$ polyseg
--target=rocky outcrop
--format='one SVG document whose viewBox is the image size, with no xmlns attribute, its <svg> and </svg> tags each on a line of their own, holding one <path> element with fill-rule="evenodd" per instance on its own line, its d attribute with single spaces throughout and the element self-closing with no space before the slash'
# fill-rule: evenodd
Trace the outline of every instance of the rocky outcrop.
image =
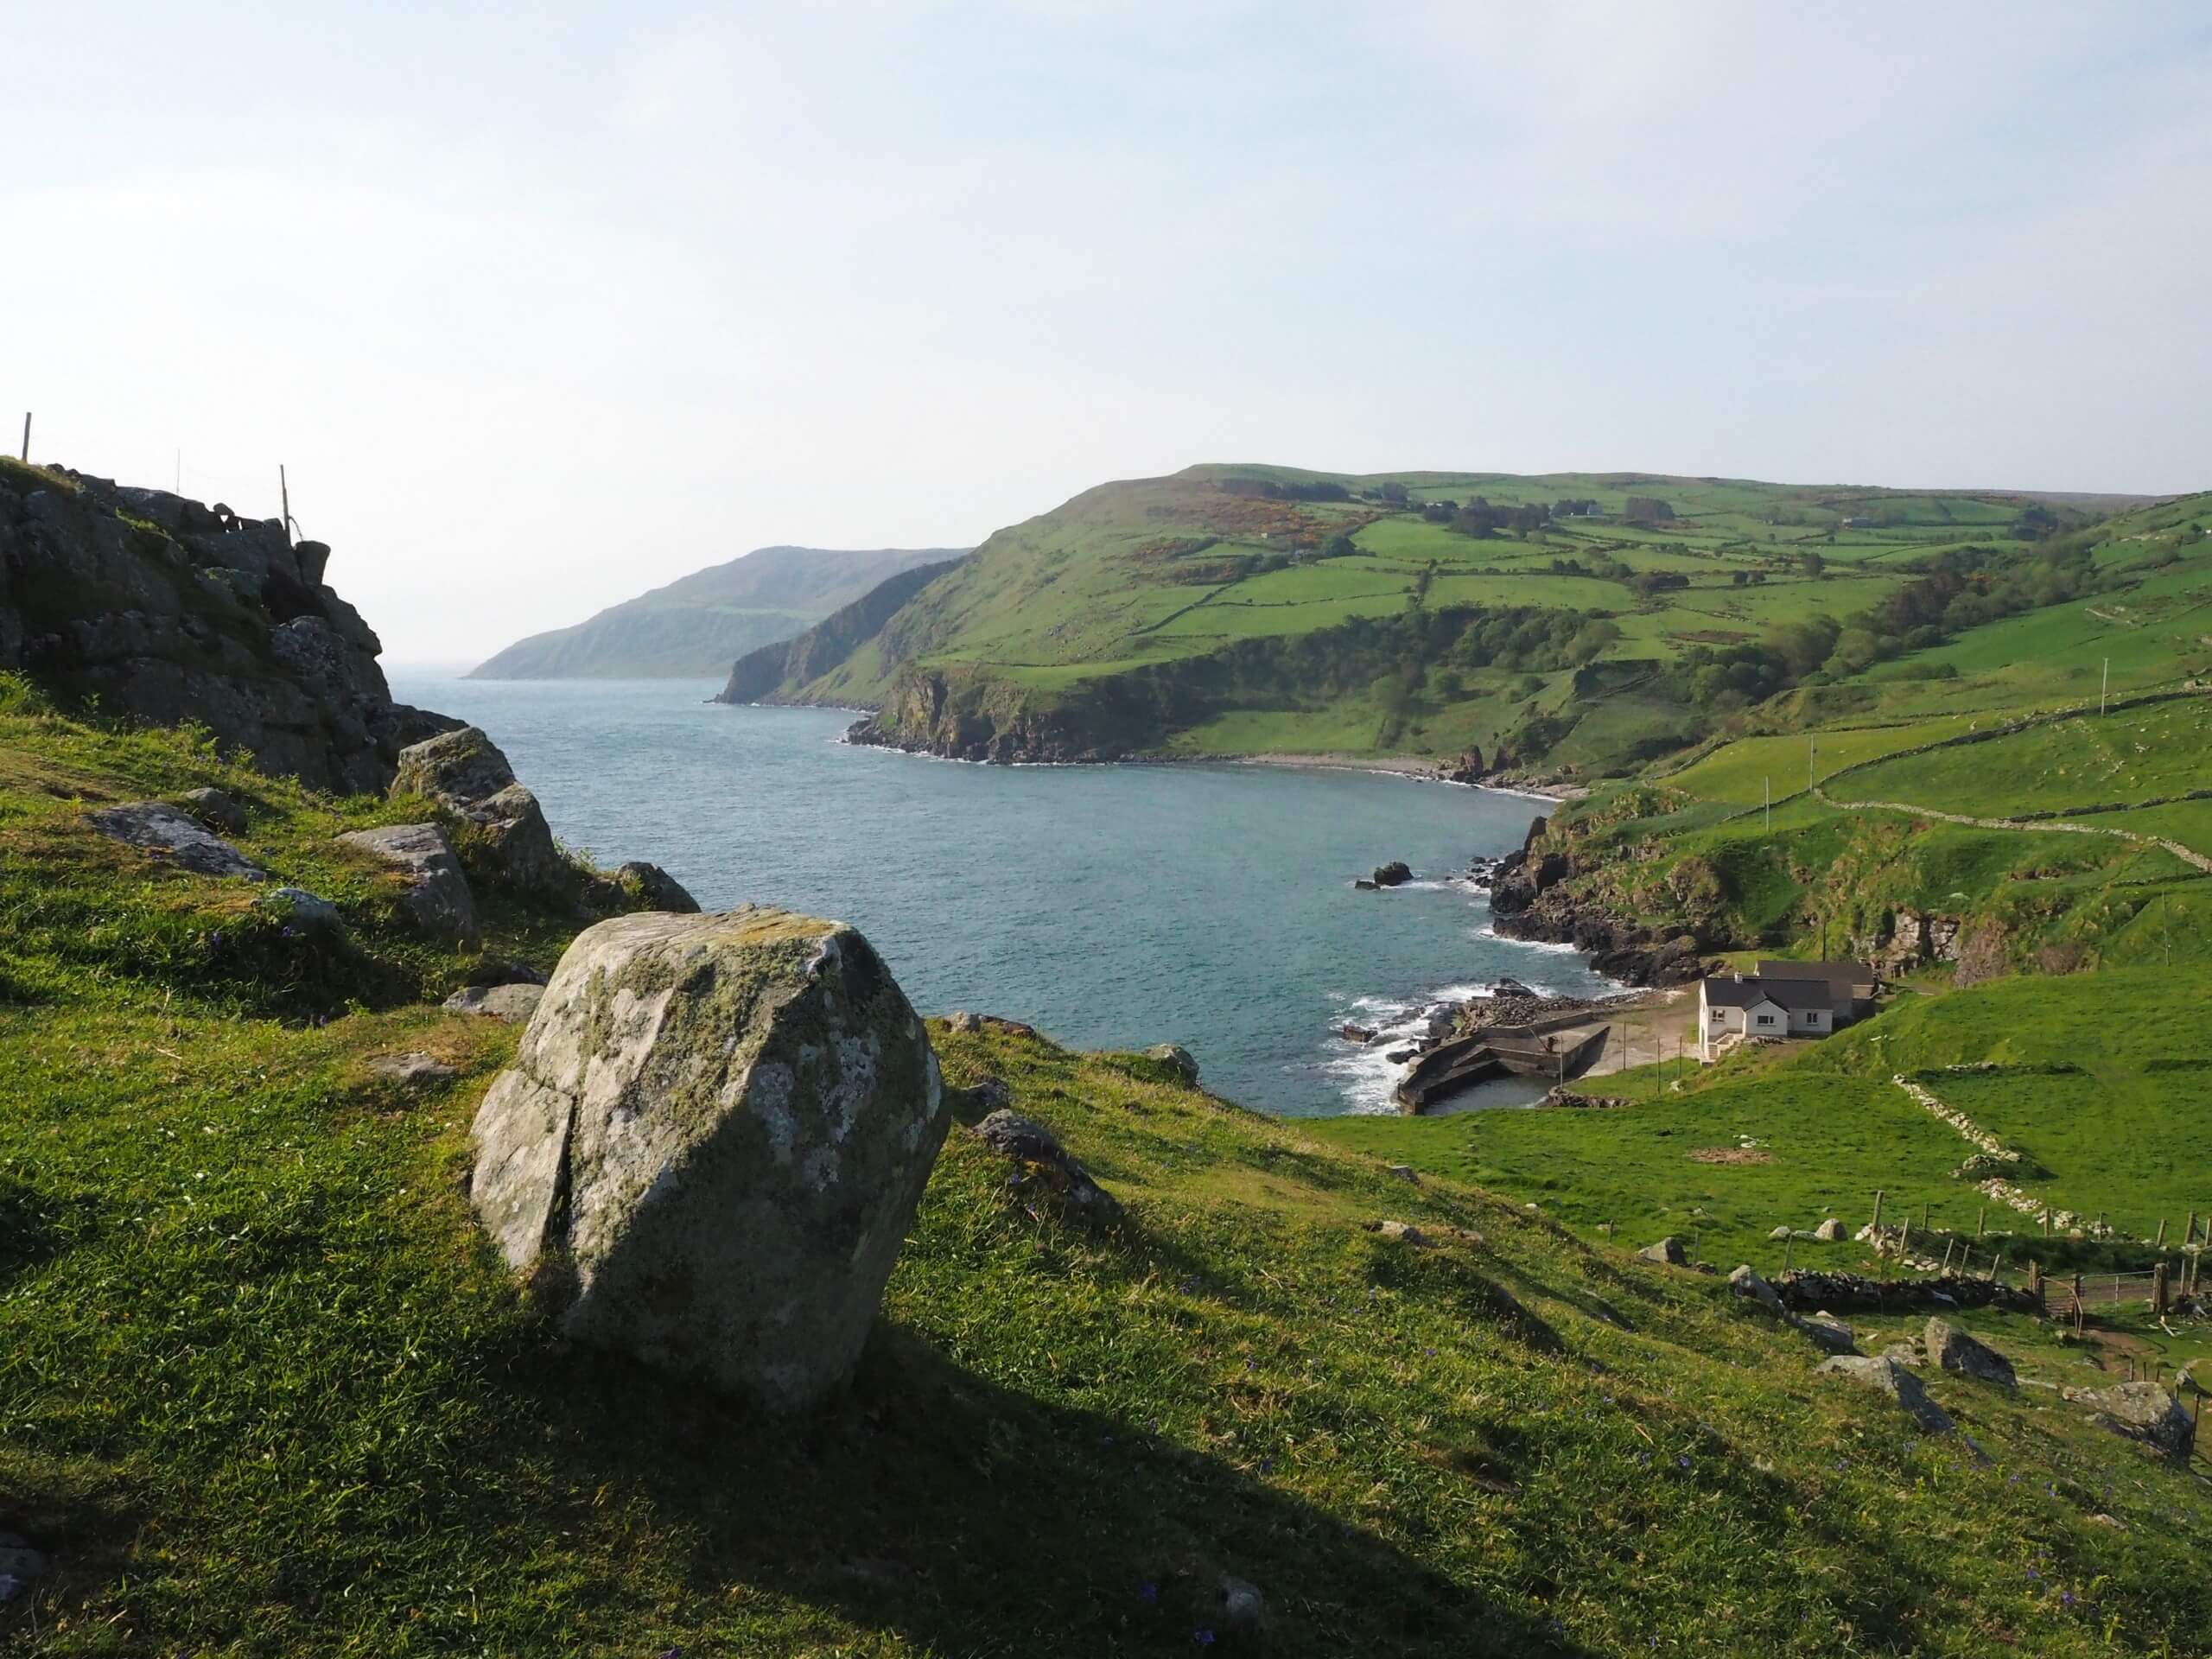
<svg viewBox="0 0 2212 1659">
<path fill-rule="evenodd" d="M 565 1336 L 714 1382 L 778 1411 L 804 1408 L 842 1385 L 857 1359 L 950 1119 L 936 1059 L 920 1021 L 872 948 L 849 926 L 750 906 L 722 915 L 642 914 L 601 923 L 582 932 L 567 951 L 521 1041 L 514 1068 L 497 1079 L 474 1120 L 471 1202 L 507 1263 L 539 1278 Z"/>
<path fill-rule="evenodd" d="M 541 893 L 557 893 L 575 886 L 579 873 L 561 855 L 535 794 L 518 782 L 505 756 L 480 728 L 470 725 L 439 734 L 401 751 L 390 793 L 395 798 L 419 795 L 471 824 L 501 878 L 521 891 Z"/>
<path fill-rule="evenodd" d="M 451 844 L 436 823 L 416 823 L 386 826 L 344 833 L 335 840 L 372 856 L 395 872 L 402 887 L 404 906 L 423 932 L 431 938 L 472 945 L 478 937 L 478 918 L 474 896 Z"/>
<path fill-rule="evenodd" d="M 594 894 L 607 909 L 636 908 L 686 913 L 698 913 L 702 906 L 683 885 L 656 864 L 639 861 L 626 861 L 594 884 Z"/>
<path fill-rule="evenodd" d="M 1393 860 L 1376 868 L 1371 874 L 1371 880 L 1377 888 L 1392 887 L 1404 884 L 1412 879 L 1412 870 L 1404 861 Z"/>
<path fill-rule="evenodd" d="M 1503 937 L 1570 944 L 1588 955 L 1592 969 L 1630 986 L 1669 986 L 1696 980 L 1715 967 L 1705 959 L 1706 943 L 1694 933 L 1656 926 L 1618 915 L 1568 889 L 1564 884 L 1579 873 L 1571 853 L 1544 845 L 1551 825 L 1546 817 L 1535 817 L 1522 848 L 1488 868 L 1492 927 Z"/>
<path fill-rule="evenodd" d="M 516 1024 L 524 1023 L 533 1016 L 546 994 L 544 986 L 512 982 L 496 985 L 467 987 L 449 995 L 442 1006 L 445 1012 L 483 1016 Z"/>
<path fill-rule="evenodd" d="M 144 802 L 125 804 L 87 813 L 86 823 L 104 836 L 143 851 L 165 866 L 200 874 L 258 881 L 269 880 L 269 873 L 227 842 L 210 833 L 185 811 L 162 803 Z"/>
<path fill-rule="evenodd" d="M 318 543 L 291 543 L 281 522 L 251 520 L 161 491 L 124 488 L 80 474 L 0 467 L 0 669 L 19 669 L 64 700 L 96 700 L 102 714 L 169 726 L 188 719 L 204 725 L 226 750 L 250 753 L 256 766 L 339 792 L 379 792 L 389 784 L 401 748 L 456 722 L 394 702 L 377 661 L 381 645 L 373 632 L 323 579 L 330 550 Z"/>
<path fill-rule="evenodd" d="M 1182 1046 L 1172 1043 L 1161 1043 L 1147 1049 L 1145 1052 L 1147 1058 L 1164 1065 L 1174 1071 L 1185 1084 L 1195 1087 L 1199 1078 L 1199 1068 L 1193 1056 Z"/>
</svg>

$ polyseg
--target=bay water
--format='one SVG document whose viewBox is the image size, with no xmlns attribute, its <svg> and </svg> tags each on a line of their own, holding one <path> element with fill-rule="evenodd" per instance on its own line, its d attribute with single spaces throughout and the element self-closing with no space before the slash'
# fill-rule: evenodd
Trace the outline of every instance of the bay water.
<svg viewBox="0 0 2212 1659">
<path fill-rule="evenodd" d="M 1541 801 L 1371 772 L 1251 765 L 985 767 L 842 744 L 852 715 L 838 711 L 718 706 L 709 682 L 493 682 L 394 668 L 394 696 L 482 726 L 539 798 L 558 838 L 607 864 L 639 858 L 664 865 L 710 911 L 755 900 L 851 922 L 873 941 L 918 1010 L 935 1015 L 963 1007 L 1021 1020 L 1077 1048 L 1138 1048 L 1172 1040 L 1191 1050 L 1209 1087 L 1251 1107 L 1288 1116 L 1391 1109 L 1392 1040 L 1435 1001 L 1477 994 L 1507 975 L 1541 990 L 1578 995 L 1611 988 L 1570 950 L 1503 939 L 1490 932 L 1485 896 L 1458 877 L 1472 856 L 1517 847 Z M 1394 858 L 1408 862 L 1417 880 L 1394 891 L 1357 892 L 1353 879 Z M 1467 1097 L 1484 1105 L 1525 1102 L 1535 1090 L 1515 1083 Z M 1347 1020 L 1386 1032 L 1385 1040 L 1360 1047 L 1335 1034 Z"/>
</svg>

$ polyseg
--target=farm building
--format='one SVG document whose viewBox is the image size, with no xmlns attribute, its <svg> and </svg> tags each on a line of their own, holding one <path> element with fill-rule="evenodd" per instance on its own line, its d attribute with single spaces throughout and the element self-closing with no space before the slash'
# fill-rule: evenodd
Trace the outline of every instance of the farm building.
<svg viewBox="0 0 2212 1659">
<path fill-rule="evenodd" d="M 1870 1002 L 1878 991 L 1878 977 L 1872 963 L 1864 961 L 1800 961 L 1762 958 L 1758 963 L 1755 976 L 1761 980 L 1793 980 L 1818 982 L 1850 988 L 1853 1001 L 1859 1003 Z"/>
<path fill-rule="evenodd" d="M 1730 975 L 1710 976 L 1700 982 L 1698 1022 L 1700 1058 L 1711 1060 L 1716 1043 L 1732 1035 L 1750 1039 L 1779 1039 L 1793 1036 L 1822 1037 L 1853 1020 L 1858 1007 L 1852 982 L 1787 976 L 1771 978 Z"/>
</svg>

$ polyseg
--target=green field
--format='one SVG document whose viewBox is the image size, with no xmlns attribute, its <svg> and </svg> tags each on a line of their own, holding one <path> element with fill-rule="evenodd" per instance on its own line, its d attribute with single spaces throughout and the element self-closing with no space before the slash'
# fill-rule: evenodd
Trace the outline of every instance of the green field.
<svg viewBox="0 0 2212 1659">
<path fill-rule="evenodd" d="M 1323 739 L 1351 753 L 1506 754 L 1515 775 L 1617 776 L 1713 734 L 1825 726 L 1890 727 L 2077 696 L 2088 664 L 2128 689 L 2169 683 L 2212 662 L 2193 609 L 2212 588 L 2212 554 L 2185 537 L 2184 504 L 2130 510 L 2104 522 L 2069 506 L 2069 535 L 2042 550 L 2012 536 L 2026 499 L 1617 474 L 1318 474 L 1277 467 L 1211 466 L 1099 487 L 989 538 L 975 556 L 908 601 L 866 650 L 782 696 L 879 704 L 899 741 L 963 754 L 1000 734 L 1036 755 L 1306 751 Z M 1889 634 L 1885 608 L 1936 570 L 1969 572 L 1956 618 Z M 1559 632 L 1505 644 L 1486 623 L 1560 620 Z M 1630 499 L 1657 500 L 1673 515 L 1629 519 Z M 1522 680 L 1507 696 L 1478 677 L 1495 666 Z M 2036 574 L 2044 555 L 2069 564 L 2063 582 Z M 1448 517 L 1481 499 L 1495 523 Z M 1726 671 L 1756 658 L 1767 665 L 1747 681 Z M 1808 658 L 1807 628 L 1827 630 Z M 944 688 L 966 687 L 952 715 Z M 1593 500 L 1600 518 L 1567 509 Z M 1789 689 L 1796 703 L 1762 702 Z M 1008 695 L 977 690 L 979 674 Z"/>
</svg>

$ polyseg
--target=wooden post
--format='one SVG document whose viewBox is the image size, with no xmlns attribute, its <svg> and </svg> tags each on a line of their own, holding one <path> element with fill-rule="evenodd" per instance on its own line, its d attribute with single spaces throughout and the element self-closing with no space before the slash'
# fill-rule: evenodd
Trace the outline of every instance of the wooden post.
<svg viewBox="0 0 2212 1659">
<path fill-rule="evenodd" d="M 1978 1211 L 1976 1237 L 1978 1241 L 1985 1236 L 1986 1209 L 1986 1205 Z"/>
<path fill-rule="evenodd" d="M 1950 1271 L 1953 1253 L 1955 1247 L 1955 1241 L 1948 1239 L 1941 1273 L 1948 1276 Z"/>
<path fill-rule="evenodd" d="M 2168 1312 L 2170 1299 L 2169 1264 L 2161 1260 L 2154 1267 L 2151 1304 L 2153 1316 L 2162 1317 Z"/>
<path fill-rule="evenodd" d="M 1923 1212 L 1922 1225 L 1923 1232 L 1927 1231 L 1930 1224 L 1931 1205 L 1929 1201 L 1924 1201 Z"/>
<path fill-rule="evenodd" d="M 2051 1231 L 2051 1212 L 2050 1205 L 2046 1204 L 2042 1213 L 2042 1224 L 2044 1232 L 2047 1237 Z"/>
<path fill-rule="evenodd" d="M 1879 1230 L 1884 1196 L 1883 1189 L 1877 1189 L 1874 1198 L 1872 1224 L 1878 1234 Z"/>
<path fill-rule="evenodd" d="M 2082 1332 L 2085 1320 L 2084 1276 L 2078 1271 L 2074 1275 L 2072 1290 L 2075 1331 L 2078 1336 Z"/>
<path fill-rule="evenodd" d="M 2031 1258 L 2028 1269 L 2028 1291 L 2035 1300 L 2039 1312 L 2045 1311 L 2045 1293 L 2043 1275 L 2038 1262 Z"/>
<path fill-rule="evenodd" d="M 32 422 L 32 413 L 27 410 L 24 417 L 20 459 L 27 465 Z"/>
<path fill-rule="evenodd" d="M 2195 1242 L 2197 1228 L 2197 1212 L 2193 1209 L 2188 1212 L 2187 1225 L 2184 1241 L 2184 1245 Z"/>
<path fill-rule="evenodd" d="M 2155 1242 L 2157 1248 L 2163 1249 L 2164 1245 L 2168 1222 L 2162 1217 L 2158 1224 Z"/>
<path fill-rule="evenodd" d="M 1993 1283 L 1999 1282 L 2003 1259 L 2003 1251 L 1999 1251 L 1993 1255 L 1989 1281 Z"/>
<path fill-rule="evenodd" d="M 1908 1214 L 1905 1219 L 1901 1224 L 1898 1250 L 1898 1258 L 1901 1263 L 1904 1262 L 1910 1249 L 1911 1222 Z"/>
</svg>

